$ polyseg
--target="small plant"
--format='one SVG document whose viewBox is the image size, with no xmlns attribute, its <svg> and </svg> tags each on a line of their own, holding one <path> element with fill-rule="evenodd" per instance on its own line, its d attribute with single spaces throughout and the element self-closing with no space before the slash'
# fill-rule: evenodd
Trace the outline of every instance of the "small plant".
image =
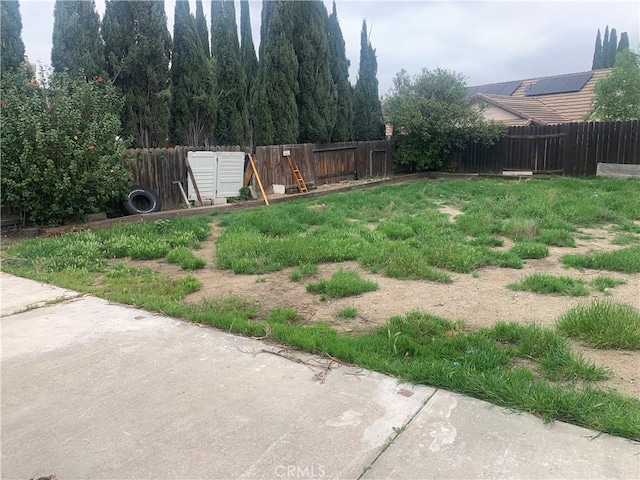
<svg viewBox="0 0 640 480">
<path fill-rule="evenodd" d="M 626 233 L 622 234 L 618 234 L 612 239 L 611 243 L 615 245 L 625 246 L 640 243 L 640 235 Z"/>
<path fill-rule="evenodd" d="M 200 303 L 200 306 L 203 310 L 221 315 L 230 314 L 239 314 L 247 316 L 249 318 L 253 317 L 258 314 L 258 309 L 255 303 L 247 300 L 242 297 L 230 294 L 204 298 Z"/>
<path fill-rule="evenodd" d="M 278 324 L 291 325 L 296 323 L 299 318 L 298 312 L 295 309 L 287 307 L 279 307 L 272 309 L 266 319 L 267 322 L 271 324 Z"/>
<path fill-rule="evenodd" d="M 259 277 L 254 281 L 257 283 L 265 283 L 267 281 L 266 277 Z"/>
<path fill-rule="evenodd" d="M 177 263 L 183 270 L 191 270 L 202 269 L 206 264 L 205 260 L 197 256 L 188 248 L 183 246 L 172 249 L 167 255 L 166 260 L 170 263 Z"/>
<path fill-rule="evenodd" d="M 470 240 L 469 244 L 475 246 L 500 247 L 504 245 L 504 241 L 496 236 L 484 234 Z"/>
<path fill-rule="evenodd" d="M 310 277 L 318 273 L 318 266 L 314 264 L 302 264 L 295 270 L 290 274 L 289 279 L 294 282 L 298 282 L 303 278 Z"/>
<path fill-rule="evenodd" d="M 597 269 L 630 273 L 640 273 L 640 245 L 635 245 L 610 252 L 602 252 L 584 255 L 566 255 L 561 258 L 562 263 L 567 266 L 575 268 L 582 268 Z"/>
<path fill-rule="evenodd" d="M 599 276 L 590 282 L 590 286 L 594 289 L 601 292 L 606 293 L 608 289 L 614 288 L 619 285 L 624 285 L 628 282 L 622 279 L 618 279 L 605 276 Z"/>
<path fill-rule="evenodd" d="M 326 298 L 339 298 L 358 295 L 366 292 L 378 290 L 378 283 L 360 278 L 357 272 L 348 270 L 340 270 L 333 275 L 330 280 L 323 280 L 308 284 L 306 288 L 309 293 L 320 293 Z"/>
<path fill-rule="evenodd" d="M 507 288 L 518 291 L 529 291 L 542 294 L 551 294 L 575 296 L 587 296 L 589 292 L 585 281 L 565 276 L 557 276 L 535 273 L 518 282 L 507 285 Z"/>
<path fill-rule="evenodd" d="M 538 227 L 535 220 L 531 219 L 514 218 L 506 222 L 503 228 L 503 233 L 515 241 L 520 241 L 533 238 L 538 235 Z"/>
<path fill-rule="evenodd" d="M 336 312 L 336 315 L 338 318 L 351 319 L 355 318 L 357 316 L 358 312 L 357 308 L 353 307 L 346 307 L 341 309 Z"/>
<path fill-rule="evenodd" d="M 573 308 L 560 317 L 557 322 L 557 328 L 569 336 L 579 338 L 595 348 L 608 348 L 631 349 L 636 350 L 640 349 L 640 311 L 629 305 L 605 301 L 596 300 L 589 305 L 582 305 Z"/>
<path fill-rule="evenodd" d="M 533 242 L 519 242 L 514 245 L 509 251 L 517 256 L 522 259 L 538 259 L 547 257 L 549 254 L 549 248 L 545 244 Z"/>
</svg>

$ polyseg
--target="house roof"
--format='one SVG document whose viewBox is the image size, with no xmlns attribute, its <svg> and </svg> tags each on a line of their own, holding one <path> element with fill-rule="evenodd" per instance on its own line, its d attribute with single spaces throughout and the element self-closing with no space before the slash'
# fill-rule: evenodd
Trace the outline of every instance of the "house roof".
<svg viewBox="0 0 640 480">
<path fill-rule="evenodd" d="M 586 115 L 590 113 L 595 94 L 593 89 L 597 81 L 609 74 L 612 69 L 601 69 L 587 72 L 580 72 L 574 74 L 535 78 L 516 81 L 470 87 L 469 92 L 473 97 L 492 104 L 521 117 L 531 123 L 544 124 L 553 124 L 583 121 Z M 579 83 L 580 88 L 569 91 L 532 95 L 528 92 L 540 92 L 540 88 L 535 89 L 534 86 L 555 82 L 562 84 L 564 79 L 576 78 L 577 76 L 587 81 L 583 84 Z M 510 95 L 494 95 L 495 91 L 506 92 L 511 92 Z M 510 125 L 523 124 L 516 122 L 508 121 Z"/>
<path fill-rule="evenodd" d="M 534 123 L 544 125 L 567 123 L 569 120 L 553 110 L 549 108 L 541 101 L 533 97 L 521 97 L 493 95 L 478 93 L 475 97 L 512 113 L 522 118 L 528 120 L 524 124 Z M 510 125 L 518 122 L 509 121 Z"/>
</svg>

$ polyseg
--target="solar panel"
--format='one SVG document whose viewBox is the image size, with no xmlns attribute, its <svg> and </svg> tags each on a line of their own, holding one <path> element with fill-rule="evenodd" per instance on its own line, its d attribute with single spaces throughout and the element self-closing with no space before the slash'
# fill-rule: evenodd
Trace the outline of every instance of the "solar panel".
<svg viewBox="0 0 640 480">
<path fill-rule="evenodd" d="M 575 92 L 581 90 L 587 82 L 593 75 L 593 72 L 585 72 L 585 73 L 566 75 L 555 77 L 541 79 L 524 92 L 526 96 L 534 96 L 551 94 Z"/>
<path fill-rule="evenodd" d="M 472 96 L 478 93 L 479 87 L 469 87 L 467 88 L 468 94 L 467 92 L 468 96 Z"/>
<path fill-rule="evenodd" d="M 551 84 L 553 79 L 547 78 L 543 78 L 530 87 L 526 94 L 527 96 L 542 95 L 544 94 L 546 90 Z"/>
<path fill-rule="evenodd" d="M 508 96 L 512 95 L 522 82 L 520 81 L 513 81 L 509 82 L 505 82 L 494 84 L 471 87 L 467 87 L 468 95 L 471 96 L 480 93 L 492 95 L 504 95 Z"/>
<path fill-rule="evenodd" d="M 502 84 L 501 90 L 496 94 L 501 95 L 509 96 L 511 95 L 519 88 L 522 83 L 522 81 L 513 81 L 509 82 L 506 82 Z"/>
<path fill-rule="evenodd" d="M 565 92 L 573 92 L 581 90 L 584 86 L 593 76 L 593 72 L 587 72 L 582 74 L 577 74 L 573 76 L 568 83 L 565 88 Z"/>
</svg>

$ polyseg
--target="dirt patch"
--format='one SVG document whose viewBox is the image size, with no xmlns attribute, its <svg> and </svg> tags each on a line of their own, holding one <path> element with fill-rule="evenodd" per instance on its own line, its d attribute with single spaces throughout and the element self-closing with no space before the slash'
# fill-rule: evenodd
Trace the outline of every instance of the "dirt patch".
<svg viewBox="0 0 640 480">
<path fill-rule="evenodd" d="M 553 326 L 557 318 L 573 306 L 590 302 L 595 298 L 606 298 L 640 307 L 640 274 L 568 269 L 560 263 L 561 256 L 568 253 L 582 254 L 591 251 L 605 251 L 619 248 L 609 242 L 615 236 L 605 229 L 586 229 L 581 232 L 575 248 L 550 247 L 550 255 L 544 259 L 528 260 L 522 270 L 493 267 L 480 268 L 475 274 L 452 274 L 453 284 L 443 284 L 425 281 L 398 280 L 370 273 L 354 262 L 320 265 L 316 276 L 294 283 L 288 278 L 293 268 L 262 275 L 239 275 L 215 269 L 215 244 L 221 229 L 212 224 L 212 237 L 194 252 L 208 263 L 206 268 L 192 273 L 204 284 L 201 289 L 187 297 L 186 301 L 196 303 L 204 298 L 228 294 L 239 295 L 258 304 L 263 314 L 276 307 L 291 307 L 300 313 L 305 323 L 325 322 L 344 334 L 355 334 L 368 331 L 387 322 L 391 317 L 417 310 L 455 320 L 462 319 L 468 328 L 474 329 L 493 325 L 500 320 Z M 506 285 L 520 280 L 534 272 L 569 276 L 590 281 L 601 274 L 625 280 L 627 284 L 611 289 L 608 295 L 597 291 L 585 297 L 545 296 L 527 292 L 518 292 L 507 289 Z M 640 398 L 640 352 L 597 350 L 575 343 L 576 350 L 595 362 L 606 366 L 614 372 L 613 378 L 598 385 L 614 388 L 622 393 Z M 378 282 L 379 290 L 355 297 L 321 301 L 318 295 L 307 293 L 305 285 L 310 281 L 329 277 L 340 268 L 357 271 L 363 278 Z M 180 277 L 186 273 L 177 266 L 161 262 L 138 261 L 131 264 L 148 266 L 171 277 Z M 336 312 L 346 307 L 356 307 L 357 316 L 351 319 L 339 318 Z M 440 210 L 449 214 L 460 214 L 453 207 L 447 207 Z"/>
</svg>

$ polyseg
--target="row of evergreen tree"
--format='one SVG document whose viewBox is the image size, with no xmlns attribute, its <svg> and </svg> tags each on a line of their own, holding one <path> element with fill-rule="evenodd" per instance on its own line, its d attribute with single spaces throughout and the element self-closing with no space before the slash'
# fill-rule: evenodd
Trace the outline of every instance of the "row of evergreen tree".
<svg viewBox="0 0 640 480">
<path fill-rule="evenodd" d="M 303 1 L 263 0 L 259 60 L 253 42 L 248 0 L 240 0 L 240 41 L 238 35 L 234 0 L 212 0 L 211 5 L 211 41 L 201 0 L 196 0 L 195 16 L 191 13 L 188 0 L 176 0 L 173 37 L 168 30 L 164 2 L 107 0 L 102 22 L 93 1 L 56 0 L 54 8 L 53 46 L 50 60 L 55 71 L 68 71 L 70 75 L 87 78 L 108 77 L 126 98 L 122 117 L 123 137 L 131 139 L 134 146 L 143 148 L 164 146 L 168 143 L 187 145 L 260 145 L 310 142 L 314 143 L 380 139 L 384 130 L 378 90 L 376 55 L 368 36 L 366 20 L 362 23 L 360 64 L 356 86 L 352 87 L 348 78 L 349 63 L 335 5 L 330 16 L 321 0 Z M 16 65 L 22 61 L 24 46 L 20 37 L 21 25 L 18 2 L 2 0 L 3 68 L 5 64 L 5 41 L 23 44 Z"/>
<path fill-rule="evenodd" d="M 600 29 L 598 29 L 596 38 L 592 66 L 592 70 L 606 68 L 610 68 L 614 66 L 617 53 L 629 48 L 629 38 L 627 32 L 622 32 L 620 36 L 620 41 L 618 41 L 616 28 L 612 28 L 610 32 L 607 24 L 605 31 L 604 40 L 602 40 Z"/>
</svg>

